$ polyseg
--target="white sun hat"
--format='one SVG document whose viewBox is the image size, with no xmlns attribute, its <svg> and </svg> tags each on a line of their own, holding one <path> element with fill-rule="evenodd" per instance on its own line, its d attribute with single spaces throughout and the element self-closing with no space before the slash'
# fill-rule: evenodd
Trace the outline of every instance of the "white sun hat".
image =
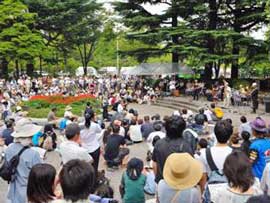
<svg viewBox="0 0 270 203">
<path fill-rule="evenodd" d="M 12 137 L 17 138 L 26 138 L 31 137 L 38 132 L 41 131 L 42 127 L 43 126 L 40 126 L 32 124 L 27 124 L 17 127 L 15 127 L 15 131 L 12 133 Z"/>
</svg>

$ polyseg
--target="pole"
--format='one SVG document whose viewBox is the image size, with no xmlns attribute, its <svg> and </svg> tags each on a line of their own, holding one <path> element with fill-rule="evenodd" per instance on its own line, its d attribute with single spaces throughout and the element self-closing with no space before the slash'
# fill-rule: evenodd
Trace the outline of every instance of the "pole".
<svg viewBox="0 0 270 203">
<path fill-rule="evenodd" d="M 117 36 L 117 66 L 118 74 L 118 76 L 120 71 L 118 70 L 120 69 L 119 64 L 119 41 Z"/>
</svg>

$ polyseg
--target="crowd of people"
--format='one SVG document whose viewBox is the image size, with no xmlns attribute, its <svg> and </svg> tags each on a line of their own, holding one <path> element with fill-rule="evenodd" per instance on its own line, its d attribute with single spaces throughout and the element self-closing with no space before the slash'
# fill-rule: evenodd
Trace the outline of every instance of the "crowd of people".
<svg viewBox="0 0 270 203">
<path fill-rule="evenodd" d="M 259 117 L 250 122 L 245 116 L 241 117 L 239 126 L 235 126 L 234 122 L 227 117 L 215 100 L 207 107 L 202 107 L 197 113 L 187 109 L 176 109 L 172 114 L 162 118 L 159 114 L 142 117 L 136 109 L 129 108 L 129 102 L 147 103 L 152 102 L 168 87 L 172 94 L 178 88 L 176 80 L 167 81 L 167 86 L 161 78 L 156 86 L 147 86 L 145 80 L 141 78 L 120 79 L 115 77 L 101 79 L 83 78 L 48 78 L 34 79 L 24 76 L 17 80 L 1 81 L 2 90 L 0 94 L 2 101 L 2 120 L 0 124 L 0 146 L 1 153 L 0 176 L 9 183 L 7 201 L 14 203 L 73 203 L 100 202 L 114 203 L 118 202 L 129 203 L 142 203 L 146 202 L 173 203 L 212 203 L 236 203 L 269 202 L 270 188 L 270 138 L 270 127 L 263 118 Z M 103 112 L 101 117 L 96 114 L 89 103 L 86 103 L 82 119 L 72 114 L 70 105 L 66 107 L 63 119 L 55 116 L 56 108 L 52 108 L 48 115 L 47 123 L 43 126 L 36 124 L 24 114 L 20 106 L 16 106 L 18 101 L 26 99 L 36 94 L 52 95 L 56 94 L 75 95 L 87 92 L 103 99 Z M 107 170 L 113 173 L 121 169 L 123 173 L 117 186 L 112 187 L 106 175 Z M 142 145 L 147 148 L 147 152 L 144 156 L 130 157 L 131 146 Z M 194 80 L 193 95 L 196 101 L 202 84 Z M 224 81 L 224 97 L 230 95 L 229 85 Z M 122 199 L 117 199 L 115 193 L 119 193 Z M 255 83 L 253 92 L 258 90 Z M 17 107 L 12 111 L 12 105 Z"/>
</svg>

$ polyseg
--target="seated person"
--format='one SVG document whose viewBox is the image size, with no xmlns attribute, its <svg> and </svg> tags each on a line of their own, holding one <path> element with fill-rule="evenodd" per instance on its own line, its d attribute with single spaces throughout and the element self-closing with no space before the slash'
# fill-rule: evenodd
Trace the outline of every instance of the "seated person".
<svg viewBox="0 0 270 203">
<path fill-rule="evenodd" d="M 143 139 L 141 131 L 141 125 L 138 125 L 135 119 L 132 119 L 130 125 L 128 134 L 132 142 L 133 141 L 134 143 L 138 143 L 143 141 Z"/>
<path fill-rule="evenodd" d="M 123 161 L 125 157 L 129 154 L 129 149 L 124 147 L 126 144 L 123 136 L 119 135 L 120 130 L 120 126 L 118 125 L 113 125 L 112 128 L 112 135 L 109 135 L 107 139 L 107 143 L 105 149 L 105 153 L 104 157 L 107 162 L 109 168 L 120 165 Z"/>
</svg>

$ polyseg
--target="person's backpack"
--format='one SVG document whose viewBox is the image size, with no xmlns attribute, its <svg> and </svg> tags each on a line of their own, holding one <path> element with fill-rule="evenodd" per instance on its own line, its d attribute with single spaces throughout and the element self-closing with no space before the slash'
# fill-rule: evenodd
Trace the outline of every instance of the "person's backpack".
<svg viewBox="0 0 270 203">
<path fill-rule="evenodd" d="M 65 118 L 61 120 L 59 124 L 59 126 L 60 130 L 64 130 L 66 128 L 67 124 L 67 118 L 66 120 Z"/>
<path fill-rule="evenodd" d="M 183 136 L 182 136 L 184 140 L 188 143 L 189 143 L 193 153 L 194 154 L 197 148 L 198 140 L 198 135 L 194 130 L 190 129 L 186 129 L 183 133 Z"/>
<path fill-rule="evenodd" d="M 207 162 L 210 168 L 211 172 L 208 179 L 203 196 L 203 203 L 210 203 L 212 202 L 211 195 L 214 196 L 216 195 L 213 193 L 215 190 L 215 188 L 221 187 L 221 185 L 225 184 L 228 182 L 226 177 L 223 173 L 223 171 L 220 171 L 217 167 L 213 159 L 210 148 L 207 148 L 206 151 L 206 156 Z M 214 189 L 214 190 L 209 189 L 212 188 Z"/>
<path fill-rule="evenodd" d="M 0 177 L 6 181 L 11 182 L 13 182 L 15 180 L 15 176 L 18 164 L 19 164 L 20 158 L 20 157 L 25 150 L 29 148 L 28 146 L 24 146 L 19 152 L 19 153 L 14 156 L 8 161 L 7 160 L 5 156 L 2 158 L 4 158 L 3 160 L 4 162 L 0 169 Z"/>
</svg>

